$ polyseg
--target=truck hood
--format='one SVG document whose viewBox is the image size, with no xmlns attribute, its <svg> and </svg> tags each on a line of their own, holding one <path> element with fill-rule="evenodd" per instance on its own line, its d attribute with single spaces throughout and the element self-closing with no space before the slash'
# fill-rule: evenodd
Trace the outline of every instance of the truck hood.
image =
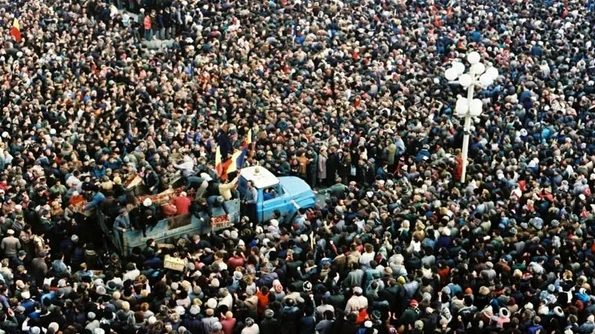
<svg viewBox="0 0 595 334">
<path fill-rule="evenodd" d="M 315 203 L 315 195 L 310 187 L 306 182 L 301 179 L 297 177 L 289 176 L 279 177 L 279 181 L 280 183 L 287 193 L 287 195 L 293 199 L 300 207 L 312 207 Z"/>
</svg>

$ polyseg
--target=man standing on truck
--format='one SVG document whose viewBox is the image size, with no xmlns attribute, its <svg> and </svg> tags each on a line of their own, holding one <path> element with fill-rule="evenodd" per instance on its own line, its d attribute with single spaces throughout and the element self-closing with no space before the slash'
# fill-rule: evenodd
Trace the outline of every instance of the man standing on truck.
<svg viewBox="0 0 595 334">
<path fill-rule="evenodd" d="M 123 251 L 123 234 L 129 230 L 133 230 L 127 210 L 124 208 L 119 209 L 119 214 L 115 219 L 113 227 L 114 238 L 114 242 L 121 255 Z"/>
<path fill-rule="evenodd" d="M 225 201 L 230 200 L 234 197 L 234 193 L 237 193 L 236 187 L 240 176 L 239 171 L 238 174 L 233 180 L 229 181 L 229 180 L 223 183 L 220 183 L 218 187 L 219 191 L 219 194 L 224 197 Z"/>
<path fill-rule="evenodd" d="M 141 176 L 144 183 L 149 189 L 149 192 L 154 195 L 159 193 L 159 189 L 160 181 L 158 174 L 154 171 L 154 169 L 148 164 L 141 168 Z"/>
<path fill-rule="evenodd" d="M 189 213 L 191 204 L 191 202 L 187 195 L 187 193 L 183 191 L 180 195 L 173 200 L 173 204 L 175 205 L 176 209 L 176 214 L 181 215 Z"/>
<path fill-rule="evenodd" d="M 250 221 L 254 223 L 257 222 L 256 211 L 256 205 L 258 198 L 258 193 L 252 181 L 248 181 L 247 189 L 244 200 L 242 202 L 242 214 L 248 217 Z"/>
</svg>

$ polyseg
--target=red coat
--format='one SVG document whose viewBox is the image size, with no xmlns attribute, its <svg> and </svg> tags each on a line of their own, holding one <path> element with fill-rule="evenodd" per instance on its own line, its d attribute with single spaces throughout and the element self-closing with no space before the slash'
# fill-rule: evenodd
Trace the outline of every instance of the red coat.
<svg viewBox="0 0 595 334">
<path fill-rule="evenodd" d="M 177 210 L 177 215 L 181 215 L 188 214 L 190 211 L 191 202 L 189 198 L 186 196 L 178 196 L 173 200 L 173 204 L 176 206 Z"/>
<path fill-rule="evenodd" d="M 143 21 L 143 25 L 145 30 L 150 30 L 152 27 L 152 20 L 150 15 L 146 15 Z"/>
<path fill-rule="evenodd" d="M 455 159 L 455 167 L 453 173 L 453 177 L 455 181 L 455 182 L 459 182 L 461 180 L 463 168 L 463 160 L 461 156 L 457 156 Z"/>
</svg>

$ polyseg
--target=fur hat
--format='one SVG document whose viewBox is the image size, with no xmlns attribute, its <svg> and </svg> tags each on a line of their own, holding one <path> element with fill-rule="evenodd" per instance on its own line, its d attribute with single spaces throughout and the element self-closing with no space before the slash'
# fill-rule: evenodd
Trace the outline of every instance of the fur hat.
<svg viewBox="0 0 595 334">
<path fill-rule="evenodd" d="M 510 311 L 505 307 L 501 307 L 499 310 L 499 316 L 503 318 L 510 318 Z"/>
</svg>

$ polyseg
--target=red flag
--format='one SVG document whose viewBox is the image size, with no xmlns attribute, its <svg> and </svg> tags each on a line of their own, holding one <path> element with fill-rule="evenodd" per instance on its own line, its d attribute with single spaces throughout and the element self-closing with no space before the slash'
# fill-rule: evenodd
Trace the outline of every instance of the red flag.
<svg viewBox="0 0 595 334">
<path fill-rule="evenodd" d="M 15 18 L 13 22 L 13 24 L 10 31 L 10 34 L 14 37 L 16 41 L 20 43 L 22 40 L 21 32 L 20 29 L 20 25 L 18 21 L 19 20 Z"/>
<path fill-rule="evenodd" d="M 215 158 L 215 166 L 218 174 L 222 181 L 226 181 L 228 172 L 227 171 L 232 162 L 231 158 L 226 160 L 227 161 L 222 161 L 222 157 L 221 155 L 219 146 L 216 147 Z"/>
<path fill-rule="evenodd" d="M 232 163 L 232 159 L 229 159 L 227 160 L 221 164 L 221 170 L 222 174 L 220 174 L 220 177 L 223 182 L 227 181 L 228 177 L 228 171 L 229 167 Z"/>
</svg>

